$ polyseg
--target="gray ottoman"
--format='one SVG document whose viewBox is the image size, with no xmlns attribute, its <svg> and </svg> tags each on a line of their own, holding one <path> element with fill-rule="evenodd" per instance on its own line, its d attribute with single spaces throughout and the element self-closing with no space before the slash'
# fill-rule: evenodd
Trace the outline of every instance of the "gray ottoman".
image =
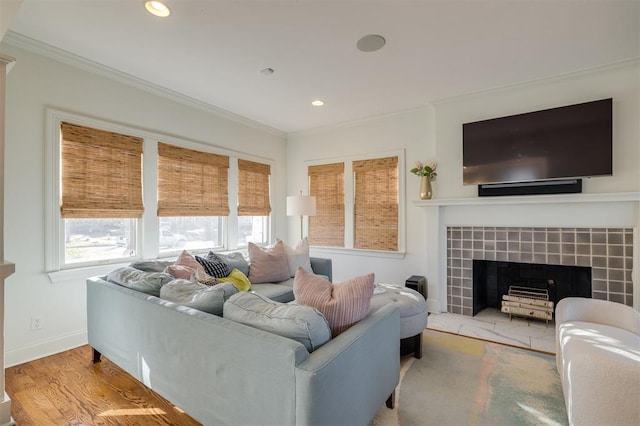
<svg viewBox="0 0 640 426">
<path fill-rule="evenodd" d="M 423 296 L 416 291 L 403 286 L 388 284 L 376 284 L 376 288 L 373 296 L 371 300 L 371 311 L 376 310 L 389 303 L 394 303 L 398 305 L 400 312 L 400 327 L 401 347 L 411 347 L 414 357 L 419 359 L 422 355 L 422 333 L 427 325 L 427 309 L 426 302 Z"/>
</svg>

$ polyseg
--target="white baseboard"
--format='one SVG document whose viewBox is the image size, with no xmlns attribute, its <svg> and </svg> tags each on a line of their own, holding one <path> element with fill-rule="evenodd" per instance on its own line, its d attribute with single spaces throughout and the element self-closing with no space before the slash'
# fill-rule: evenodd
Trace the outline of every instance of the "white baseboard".
<svg viewBox="0 0 640 426">
<path fill-rule="evenodd" d="M 12 350 L 5 351 L 5 368 L 10 367 L 75 348 L 87 344 L 88 340 L 87 335 L 87 330 L 74 333 L 72 333 L 54 338 L 21 348 Z"/>
<path fill-rule="evenodd" d="M 440 309 L 440 305 L 438 301 L 438 300 L 431 298 L 427 298 L 427 311 L 431 313 L 439 313 L 444 312 Z"/>
<path fill-rule="evenodd" d="M 15 425 L 15 422 L 11 416 L 11 400 L 7 394 L 4 390 L 0 390 L 0 392 L 4 392 L 4 399 L 0 403 L 0 426 L 10 426 Z"/>
</svg>

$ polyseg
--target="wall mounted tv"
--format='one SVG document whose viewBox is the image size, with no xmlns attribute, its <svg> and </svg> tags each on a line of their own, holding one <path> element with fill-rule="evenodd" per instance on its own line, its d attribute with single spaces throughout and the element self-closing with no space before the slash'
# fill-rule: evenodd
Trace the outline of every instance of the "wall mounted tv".
<svg viewBox="0 0 640 426">
<path fill-rule="evenodd" d="M 612 175 L 612 98 L 463 124 L 463 181 L 465 185 L 505 184 L 527 182 L 534 182 L 608 175 Z"/>
</svg>

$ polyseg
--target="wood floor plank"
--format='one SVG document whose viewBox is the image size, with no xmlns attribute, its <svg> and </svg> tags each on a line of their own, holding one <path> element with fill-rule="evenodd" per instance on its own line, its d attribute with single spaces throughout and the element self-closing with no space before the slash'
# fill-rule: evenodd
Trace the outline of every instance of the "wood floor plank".
<svg viewBox="0 0 640 426">
<path fill-rule="evenodd" d="M 92 350 L 88 345 L 6 369 L 6 390 L 12 401 L 12 416 L 19 426 L 61 425 L 176 425 L 195 426 L 200 424 L 104 357 L 100 363 L 92 364 Z"/>
</svg>

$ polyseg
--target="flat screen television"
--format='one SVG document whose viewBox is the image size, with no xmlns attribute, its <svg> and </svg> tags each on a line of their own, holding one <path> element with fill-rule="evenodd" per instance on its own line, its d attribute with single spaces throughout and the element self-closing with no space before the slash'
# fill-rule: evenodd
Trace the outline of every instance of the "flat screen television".
<svg viewBox="0 0 640 426">
<path fill-rule="evenodd" d="M 474 185 L 544 181 L 608 175 L 612 175 L 612 98 L 526 113 L 463 124 L 463 181 L 465 185 Z"/>
</svg>

